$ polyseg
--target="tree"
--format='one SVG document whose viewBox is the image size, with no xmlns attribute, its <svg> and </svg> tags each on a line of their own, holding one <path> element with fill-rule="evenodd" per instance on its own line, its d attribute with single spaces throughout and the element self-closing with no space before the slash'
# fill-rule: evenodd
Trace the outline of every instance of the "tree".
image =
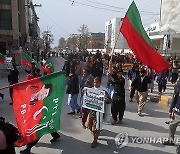
<svg viewBox="0 0 180 154">
<path fill-rule="evenodd" d="M 67 40 L 66 48 L 67 46 L 70 50 L 75 51 L 78 46 L 77 47 L 77 42 L 78 38 L 77 35 L 72 34 Z"/>
<path fill-rule="evenodd" d="M 54 38 L 53 37 L 53 33 L 52 35 L 51 31 L 47 30 L 48 31 L 44 31 L 42 34 L 43 43 L 45 51 L 44 52 L 42 56 L 45 60 L 47 58 L 46 55 L 48 53 L 50 53 L 50 49 L 51 49 L 50 45 L 53 44 Z"/>
<path fill-rule="evenodd" d="M 66 45 L 66 41 L 65 38 L 61 37 L 59 40 L 58 48 L 61 49 L 59 50 L 65 49 Z"/>
<path fill-rule="evenodd" d="M 87 48 L 89 41 L 89 33 L 90 35 L 89 31 L 88 26 L 84 24 L 81 26 L 80 27 L 78 30 L 79 34 L 80 33 L 78 38 L 79 42 L 78 40 L 78 45 L 79 51 L 86 51 L 87 49 Z"/>
</svg>

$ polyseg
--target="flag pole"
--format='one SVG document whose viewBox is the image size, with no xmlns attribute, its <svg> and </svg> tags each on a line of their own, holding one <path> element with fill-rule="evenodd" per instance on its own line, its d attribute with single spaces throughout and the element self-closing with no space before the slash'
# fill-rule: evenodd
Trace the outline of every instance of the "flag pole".
<svg viewBox="0 0 180 154">
<path fill-rule="evenodd" d="M 40 80 L 38 79 L 43 78 L 41 77 L 37 77 L 29 80 L 27 80 L 13 84 L 8 86 L 2 87 L 0 89 L 1 90 L 8 88 L 12 88 L 12 87 L 23 83 L 30 82 L 36 80 Z M 56 72 L 43 76 L 43 77 L 48 76 L 57 74 L 61 72 L 64 72 L 62 71 L 58 71 L 60 72 Z"/>
<path fill-rule="evenodd" d="M 112 52 L 111 56 L 114 52 L 115 48 L 117 44 L 120 33 L 120 30 L 116 39 L 114 47 L 112 51 Z"/>
<path fill-rule="evenodd" d="M 114 56 L 112 56 L 114 52 L 115 48 L 117 44 L 120 33 L 120 30 L 116 39 L 114 47 L 111 54 L 111 58 L 109 62 L 109 69 L 108 71 L 111 75 L 112 71 L 112 57 Z"/>
</svg>

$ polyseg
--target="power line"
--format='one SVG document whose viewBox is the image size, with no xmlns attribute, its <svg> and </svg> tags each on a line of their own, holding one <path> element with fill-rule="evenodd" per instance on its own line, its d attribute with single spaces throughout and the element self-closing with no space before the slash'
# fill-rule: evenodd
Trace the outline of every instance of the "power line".
<svg viewBox="0 0 180 154">
<path fill-rule="evenodd" d="M 74 4 L 74 5 L 77 4 L 82 5 L 88 7 L 94 8 L 96 9 L 110 11 L 115 12 L 119 12 L 126 13 L 127 9 L 125 8 L 116 7 L 114 6 L 101 3 L 92 1 L 90 0 L 86 0 L 86 1 L 100 5 L 102 6 L 97 6 L 96 4 L 96 6 L 91 4 L 80 2 L 76 0 L 77 1 L 71 0 L 67 0 L 70 2 Z M 159 13 L 150 12 L 141 10 L 140 12 L 144 14 L 145 15 L 159 15 Z M 107 8 L 108 7 L 115 8 L 119 10 L 117 10 Z M 101 7 L 103 6 L 101 5 L 106 6 L 106 8 L 105 7 Z"/>
<path fill-rule="evenodd" d="M 74 7 L 75 5 L 76 4 L 81 5 L 87 7 L 95 8 L 96 9 L 109 11 L 114 12 L 120 12 L 125 14 L 127 10 L 128 9 L 116 7 L 116 9 L 120 9 L 118 10 L 110 9 L 102 7 L 96 5 L 95 7 L 95 5 L 91 5 L 86 3 L 81 2 L 72 0 L 68 0 L 72 5 L 72 2 Z M 154 13 L 142 11 L 140 12 L 143 13 L 145 15 L 160 15 L 158 13 Z M 63 0 L 58 0 L 61 1 Z M 115 7 L 114 5 L 113 7 Z"/>
</svg>

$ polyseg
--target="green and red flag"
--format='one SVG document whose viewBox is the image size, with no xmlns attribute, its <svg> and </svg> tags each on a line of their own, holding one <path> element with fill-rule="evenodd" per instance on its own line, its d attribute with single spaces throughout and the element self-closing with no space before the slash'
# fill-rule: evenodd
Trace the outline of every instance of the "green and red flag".
<svg viewBox="0 0 180 154">
<path fill-rule="evenodd" d="M 0 53 L 0 63 L 3 64 L 4 64 L 5 60 L 5 59 L 4 55 Z"/>
<path fill-rule="evenodd" d="M 46 74 L 50 74 L 54 72 L 54 67 L 50 59 L 44 60 L 43 58 L 41 65 L 41 66 L 43 70 Z"/>
<path fill-rule="evenodd" d="M 14 113 L 19 132 L 22 134 L 23 138 L 16 143 L 18 146 L 22 146 L 26 144 L 34 141 L 40 138 L 45 134 L 52 133 L 58 131 L 60 128 L 60 118 L 62 101 L 64 96 L 65 87 L 64 85 L 65 73 L 63 72 L 59 72 L 30 80 L 16 84 L 13 87 L 13 103 Z"/>
<path fill-rule="evenodd" d="M 34 62 L 37 67 L 37 62 L 31 57 L 27 54 L 23 52 L 21 54 L 21 60 L 23 64 L 31 68 L 32 68 L 32 62 Z"/>
<path fill-rule="evenodd" d="M 155 49 L 151 41 L 143 27 L 140 15 L 137 7 L 134 1 L 133 1 L 128 10 L 123 20 L 122 25 L 120 29 L 120 31 L 126 39 L 130 48 L 139 60 L 148 66 L 152 68 L 157 72 L 159 72 L 167 69 L 171 66 L 170 65 Z"/>
</svg>

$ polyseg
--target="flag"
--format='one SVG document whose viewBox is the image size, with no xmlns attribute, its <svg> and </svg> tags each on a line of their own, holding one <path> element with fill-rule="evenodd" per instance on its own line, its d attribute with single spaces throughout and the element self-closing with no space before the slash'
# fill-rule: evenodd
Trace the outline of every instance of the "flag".
<svg viewBox="0 0 180 154">
<path fill-rule="evenodd" d="M 180 12 L 180 1 L 178 0 L 162 0 L 161 9 L 161 13 L 160 28 L 162 32 L 162 33 L 167 34 L 173 33 L 172 34 L 176 33 L 180 33 L 180 14 L 179 16 Z"/>
<path fill-rule="evenodd" d="M 170 66 L 170 64 L 155 50 L 151 41 L 144 29 L 142 23 L 140 15 L 138 10 L 134 1 L 133 1 L 128 10 L 126 14 L 124 19 L 123 20 L 121 28 L 120 26 L 120 31 L 126 39 L 128 43 L 129 46 L 139 60 L 148 66 L 152 68 L 157 72 L 159 72 L 168 69 Z"/>
<path fill-rule="evenodd" d="M 0 53 L 0 63 L 3 64 L 4 64 L 5 60 L 5 59 L 4 55 Z"/>
<path fill-rule="evenodd" d="M 30 63 L 34 62 L 37 67 L 37 62 L 31 57 L 27 54 L 23 52 L 21 54 L 21 60 L 23 64 L 31 68 L 32 68 L 32 64 Z"/>
<path fill-rule="evenodd" d="M 41 64 L 43 66 L 41 66 L 44 71 L 46 74 L 50 74 L 54 72 L 54 67 L 50 59 L 44 60 L 44 58 Z"/>
<path fill-rule="evenodd" d="M 16 143 L 18 146 L 22 146 L 26 144 L 34 141 L 42 137 L 44 134 L 51 133 L 58 131 L 60 128 L 60 120 L 61 106 L 64 95 L 65 88 L 64 85 L 65 73 L 63 72 L 59 72 L 55 73 L 38 78 L 19 83 L 13 86 L 13 104 L 14 114 L 18 128 L 19 132 L 21 133 L 23 137 L 22 140 L 21 140 Z"/>
</svg>

